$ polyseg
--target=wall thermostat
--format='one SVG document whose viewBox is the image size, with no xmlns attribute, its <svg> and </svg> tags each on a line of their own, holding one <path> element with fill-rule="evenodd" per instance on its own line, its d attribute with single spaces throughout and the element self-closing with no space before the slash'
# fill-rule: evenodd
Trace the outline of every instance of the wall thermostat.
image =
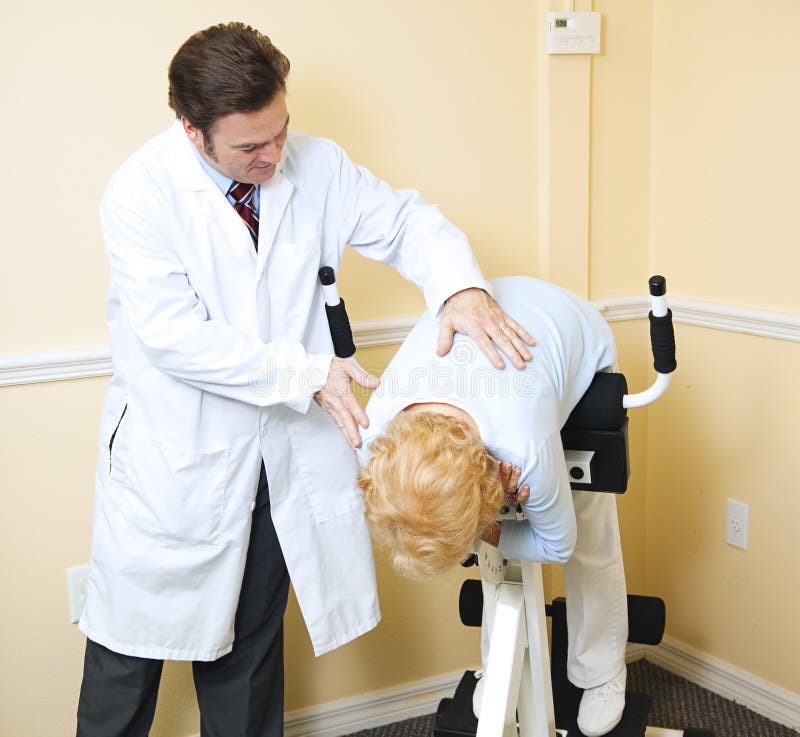
<svg viewBox="0 0 800 737">
<path fill-rule="evenodd" d="M 546 49 L 548 54 L 595 54 L 600 53 L 601 34 L 601 12 L 548 12 L 547 17 L 547 38 Z"/>
</svg>

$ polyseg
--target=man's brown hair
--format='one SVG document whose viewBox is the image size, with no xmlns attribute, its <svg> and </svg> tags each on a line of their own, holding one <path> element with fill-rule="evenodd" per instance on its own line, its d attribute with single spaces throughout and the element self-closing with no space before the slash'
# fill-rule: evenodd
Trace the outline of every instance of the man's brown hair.
<svg viewBox="0 0 800 737">
<path fill-rule="evenodd" d="M 192 35 L 178 50 L 169 65 L 169 105 L 179 118 L 184 117 L 208 139 L 217 118 L 236 112 L 256 112 L 272 102 L 278 92 L 284 92 L 290 65 L 288 58 L 273 45 L 269 38 L 246 24 L 233 22 L 213 26 Z"/>
</svg>

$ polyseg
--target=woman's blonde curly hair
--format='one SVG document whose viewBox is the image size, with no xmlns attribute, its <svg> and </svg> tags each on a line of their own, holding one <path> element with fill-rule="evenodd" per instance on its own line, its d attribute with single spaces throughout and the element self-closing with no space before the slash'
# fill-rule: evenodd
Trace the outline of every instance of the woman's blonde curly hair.
<svg viewBox="0 0 800 737">
<path fill-rule="evenodd" d="M 357 483 L 364 493 L 367 517 L 375 539 L 389 554 L 396 571 L 411 578 L 419 578 L 441 572 L 463 560 L 470 552 L 474 541 L 493 524 L 503 499 L 498 463 L 489 453 L 477 435 L 456 418 L 430 410 L 410 413 L 399 412 L 387 426 L 385 434 L 372 442 L 372 458 L 360 472 Z"/>
</svg>

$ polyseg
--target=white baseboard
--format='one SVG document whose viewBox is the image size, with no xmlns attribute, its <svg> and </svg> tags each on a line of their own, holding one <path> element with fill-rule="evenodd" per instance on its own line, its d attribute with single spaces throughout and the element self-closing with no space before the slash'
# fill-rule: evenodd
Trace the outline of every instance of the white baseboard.
<svg viewBox="0 0 800 737">
<path fill-rule="evenodd" d="M 458 683 L 463 675 L 463 671 L 416 682 L 397 687 L 291 712 L 286 715 L 284 737 L 337 737 L 365 729 L 370 729 L 398 721 L 434 713 L 441 698 L 452 697 Z"/>
<path fill-rule="evenodd" d="M 666 635 L 660 645 L 644 649 L 646 660 L 713 692 L 748 708 L 775 722 L 800 732 L 800 695 L 785 690 L 719 659 L 713 657 Z"/>
<path fill-rule="evenodd" d="M 627 644 L 625 663 L 629 664 L 645 658 L 647 649 L 646 645 L 636 644 Z"/>
<path fill-rule="evenodd" d="M 286 713 L 284 737 L 336 737 L 435 712 L 440 699 L 452 696 L 464 671 L 367 694 Z M 800 731 L 800 697 L 667 636 L 659 646 L 630 645 L 627 650 L 626 661 L 630 663 L 643 658 L 719 695 L 743 705 L 773 721 Z"/>
<path fill-rule="evenodd" d="M 284 737 L 340 737 L 360 730 L 373 729 L 394 722 L 435 713 L 441 698 L 452 697 L 464 671 L 415 682 L 398 687 L 340 700 L 290 712 L 285 715 Z M 646 647 L 639 645 L 628 645 L 625 662 L 631 663 L 646 657 Z"/>
<path fill-rule="evenodd" d="M 284 723 L 284 737 L 338 737 L 366 729 L 372 729 L 394 722 L 435 713 L 441 698 L 452 697 L 464 671 L 406 684 L 395 688 L 368 693 L 362 696 L 348 698 L 286 713 Z"/>
</svg>

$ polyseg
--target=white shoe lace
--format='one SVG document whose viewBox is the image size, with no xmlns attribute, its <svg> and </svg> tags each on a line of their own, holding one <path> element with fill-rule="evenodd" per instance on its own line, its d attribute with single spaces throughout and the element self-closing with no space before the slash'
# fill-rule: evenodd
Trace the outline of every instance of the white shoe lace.
<svg viewBox="0 0 800 737">
<path fill-rule="evenodd" d="M 586 691 L 585 694 L 591 701 L 599 701 L 603 703 L 608 703 L 614 697 L 625 691 L 625 683 L 619 674 L 609 681 Z"/>
<path fill-rule="evenodd" d="M 612 679 L 596 687 L 585 690 L 580 705 L 578 720 L 578 726 L 583 733 L 589 735 L 598 735 L 605 734 L 616 726 L 620 720 L 622 709 L 617 713 L 617 707 L 624 707 L 624 696 L 627 671 L 623 669 Z M 621 702 L 614 704 L 612 709 L 609 705 L 613 702 Z"/>
</svg>

